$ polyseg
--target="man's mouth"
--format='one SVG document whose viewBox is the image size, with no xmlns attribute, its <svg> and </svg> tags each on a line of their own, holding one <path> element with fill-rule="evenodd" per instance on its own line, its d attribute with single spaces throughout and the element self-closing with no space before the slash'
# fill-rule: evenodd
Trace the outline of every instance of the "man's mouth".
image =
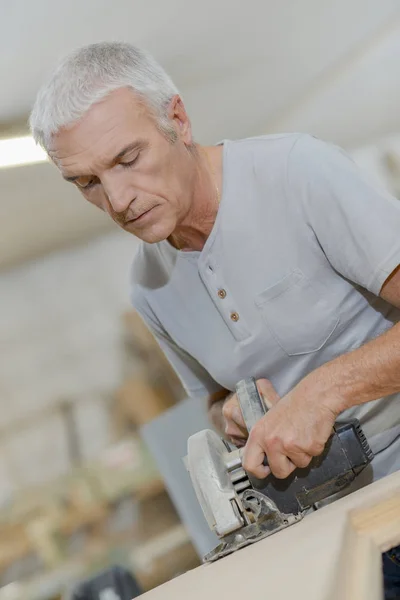
<svg viewBox="0 0 400 600">
<path fill-rule="evenodd" d="M 130 219 L 125 222 L 125 225 L 129 225 L 131 223 L 136 223 L 142 219 L 152 211 L 154 207 L 152 207 L 141 213 L 137 216 Z"/>
</svg>

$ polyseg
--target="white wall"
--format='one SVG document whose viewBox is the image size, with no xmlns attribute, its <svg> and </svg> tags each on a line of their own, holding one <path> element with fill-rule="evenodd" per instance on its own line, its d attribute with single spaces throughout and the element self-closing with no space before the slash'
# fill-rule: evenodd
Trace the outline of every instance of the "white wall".
<svg viewBox="0 0 400 600">
<path fill-rule="evenodd" d="M 63 251 L 0 275 L 0 400 L 0 431 L 12 431 L 16 422 L 33 418 L 36 412 L 65 400 L 76 399 L 78 423 L 83 455 L 90 457 L 107 444 L 109 433 L 105 403 L 98 400 L 106 396 L 119 384 L 121 367 L 120 352 L 121 313 L 129 307 L 129 269 L 137 244 L 133 236 L 117 231 L 75 249 Z M 45 480 L 69 468 L 65 430 L 60 414 L 55 413 L 50 420 L 38 421 L 29 429 L 23 428 L 20 434 L 0 436 L 0 502 L 6 498 L 14 486 Z"/>
</svg>

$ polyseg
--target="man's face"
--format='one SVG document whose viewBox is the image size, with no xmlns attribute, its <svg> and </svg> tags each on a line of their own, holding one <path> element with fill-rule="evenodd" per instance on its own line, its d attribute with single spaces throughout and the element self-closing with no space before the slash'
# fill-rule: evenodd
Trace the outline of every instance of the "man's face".
<svg viewBox="0 0 400 600">
<path fill-rule="evenodd" d="M 193 163 L 188 147 L 192 144 L 190 126 L 183 106 L 178 97 L 173 98 L 170 109 L 171 124 L 177 135 L 177 141 L 172 143 L 160 132 L 148 108 L 128 89 L 120 89 L 113 92 L 102 101 L 92 106 L 83 119 L 69 129 L 63 129 L 53 137 L 49 150 L 49 154 L 65 178 L 75 184 L 89 202 L 107 212 L 118 225 L 143 240 L 151 243 L 166 239 L 186 213 L 190 199 L 190 185 L 193 179 Z"/>
</svg>

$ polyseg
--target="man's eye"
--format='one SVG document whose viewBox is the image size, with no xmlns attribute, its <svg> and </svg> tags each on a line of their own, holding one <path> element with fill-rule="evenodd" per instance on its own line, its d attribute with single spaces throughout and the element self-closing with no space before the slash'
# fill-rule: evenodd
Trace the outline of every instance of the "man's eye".
<svg viewBox="0 0 400 600">
<path fill-rule="evenodd" d="M 91 179 L 87 184 L 83 185 L 78 183 L 79 187 L 84 190 L 88 190 L 98 184 L 98 180 L 96 179 Z"/>
<path fill-rule="evenodd" d="M 132 160 L 127 162 L 120 162 L 119 164 L 124 168 L 128 168 L 133 166 L 137 161 L 139 157 L 140 153 Z"/>
</svg>

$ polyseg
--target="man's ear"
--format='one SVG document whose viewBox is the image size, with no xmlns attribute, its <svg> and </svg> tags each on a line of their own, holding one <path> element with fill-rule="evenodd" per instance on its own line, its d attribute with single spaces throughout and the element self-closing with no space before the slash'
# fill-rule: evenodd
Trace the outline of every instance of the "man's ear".
<svg viewBox="0 0 400 600">
<path fill-rule="evenodd" d="M 183 101 L 179 95 L 175 95 L 171 100 L 169 106 L 168 113 L 169 119 L 173 122 L 178 136 L 181 141 L 190 146 L 193 142 L 191 126 L 190 120 L 187 114 Z"/>
</svg>

